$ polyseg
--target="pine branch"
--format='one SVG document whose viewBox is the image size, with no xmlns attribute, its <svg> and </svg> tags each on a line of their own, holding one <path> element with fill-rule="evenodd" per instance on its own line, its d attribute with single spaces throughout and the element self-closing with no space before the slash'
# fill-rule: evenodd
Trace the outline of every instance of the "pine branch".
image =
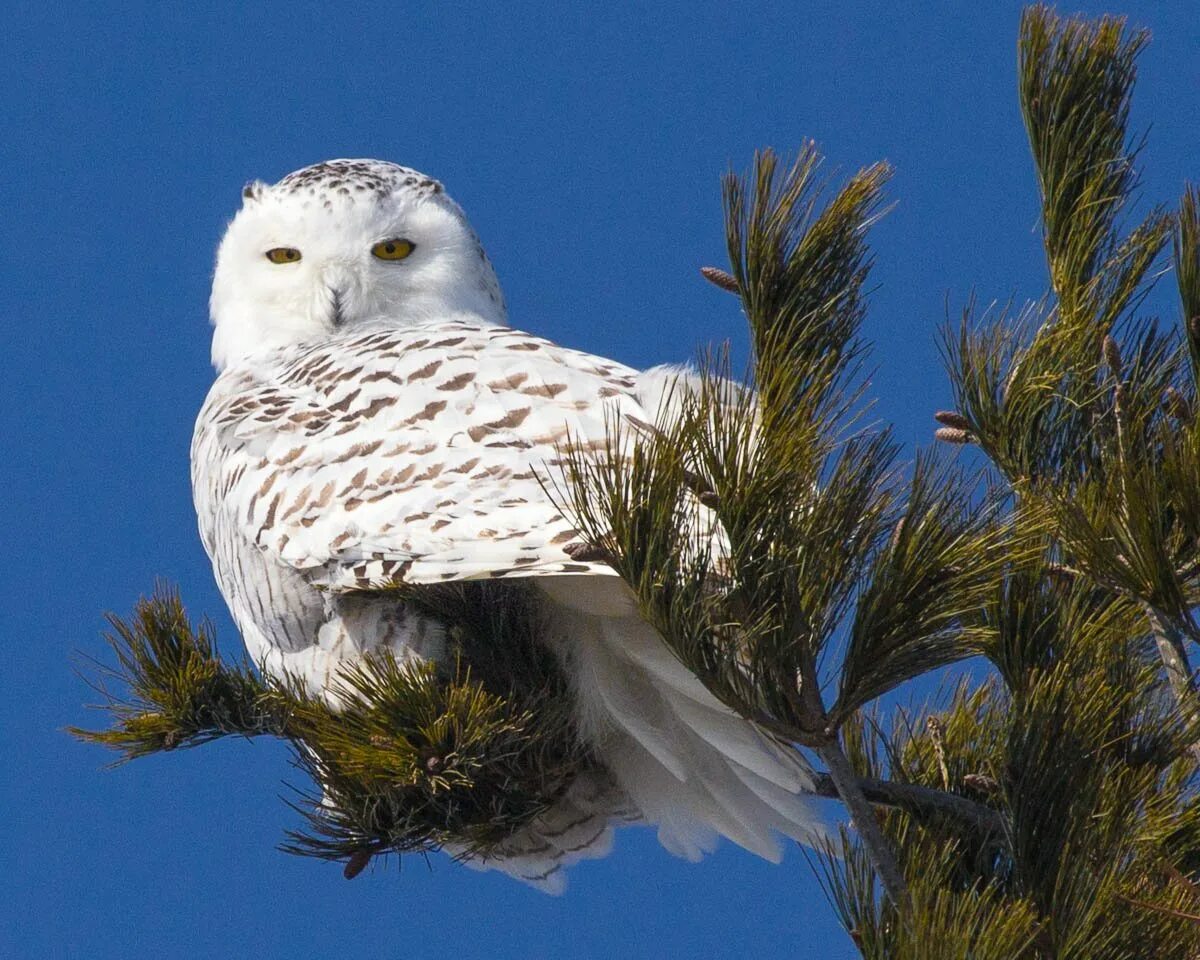
<svg viewBox="0 0 1200 960">
<path fill-rule="evenodd" d="M 838 796 L 851 815 L 852 822 L 890 901 L 902 910 L 909 905 L 909 896 L 905 879 L 888 839 L 884 834 L 866 795 L 864 787 L 855 774 L 839 742 L 833 738 L 814 749 L 829 768 L 829 775 Z"/>
<path fill-rule="evenodd" d="M 914 467 L 903 510 L 886 542 L 873 559 L 870 574 L 857 599 L 840 674 L 838 699 L 829 713 L 836 723 L 865 704 L 910 679 L 976 653 L 986 631 L 980 615 L 1006 570 L 1030 548 L 1021 544 L 1003 518 L 1004 502 L 993 490 L 979 495 L 969 478 L 938 464 L 931 456 L 919 456 Z"/>
<path fill-rule="evenodd" d="M 1124 20 L 1105 16 L 1094 22 L 1059 17 L 1048 6 L 1027 7 L 1022 16 L 1018 68 L 1020 100 L 1043 200 L 1044 237 L 1052 284 L 1061 302 L 1064 321 L 1074 323 L 1078 317 L 1118 313 L 1117 305 L 1124 302 L 1141 276 L 1130 277 L 1110 292 L 1107 304 L 1098 303 L 1096 281 L 1118 249 L 1114 224 L 1137 180 L 1134 162 L 1139 147 L 1127 145 L 1127 129 L 1137 57 L 1149 39 L 1146 30 L 1126 36 Z M 1153 245 L 1158 235 L 1146 238 L 1138 247 Z"/>
<path fill-rule="evenodd" d="M 101 707 L 111 715 L 115 725 L 107 730 L 67 729 L 78 738 L 116 749 L 124 761 L 159 751 L 199 745 L 230 734 L 244 736 L 281 735 L 289 719 L 285 694 L 258 679 L 245 663 L 230 666 L 217 655 L 211 626 L 206 623 L 193 630 L 176 592 L 160 586 L 152 599 L 139 601 L 133 618 L 127 622 L 111 614 L 108 619 L 114 631 L 105 637 L 117 660 L 117 666 L 101 669 L 93 685 L 107 700 Z M 110 691 L 106 682 L 115 682 L 127 692 L 120 696 Z"/>
<path fill-rule="evenodd" d="M 882 214 L 881 191 L 892 173 L 886 164 L 878 163 L 859 172 L 821 209 L 817 175 L 822 159 L 814 144 L 809 142 L 780 176 L 780 159 L 770 149 L 756 154 L 752 171 L 745 179 L 730 172 L 725 178 L 726 228 L 732 275 L 741 294 L 755 352 L 756 382 L 764 410 L 808 420 L 837 406 L 838 389 L 862 349 L 856 338 L 865 308 L 862 288 L 871 263 L 864 234 Z"/>
<path fill-rule="evenodd" d="M 1096 348 L 1144 297 L 1152 280 L 1151 267 L 1172 233 L 1173 219 L 1158 208 L 1127 234 L 1120 233 L 1121 220 L 1138 180 L 1136 161 L 1141 145 L 1128 138 L 1129 106 L 1136 74 L 1136 60 L 1147 39 L 1145 32 L 1127 32 L 1122 20 L 1106 17 L 1093 22 L 1061 17 L 1045 6 L 1034 6 L 1023 14 L 1019 50 L 1019 91 L 1042 199 L 1043 235 L 1053 297 L 1022 312 L 1014 324 L 1002 311 L 975 324 L 969 307 L 959 328 L 944 331 L 943 345 L 960 412 L 972 437 L 1009 480 L 1051 481 L 1068 491 L 1093 468 L 1098 451 L 1092 407 L 1101 390 L 1100 362 Z"/>
<path fill-rule="evenodd" d="M 1200 724 L 1200 699 L 1188 656 L 1183 632 L 1171 620 L 1149 604 L 1144 604 L 1144 609 L 1158 652 L 1164 666 L 1168 681 L 1187 723 L 1194 726 Z M 1200 743 L 1193 743 L 1189 749 L 1200 762 Z"/>
<path fill-rule="evenodd" d="M 963 885 L 954 881 L 956 854 L 952 845 L 929 845 L 922 849 L 922 863 L 908 874 L 912 905 L 902 911 L 878 895 L 869 862 L 844 832 L 839 839 L 817 855 L 829 899 L 862 956 L 876 960 L 1038 960 L 1048 956 L 1036 947 L 1044 938 L 1044 926 L 1030 900 L 1009 895 L 1000 884 L 981 882 Z"/>
<path fill-rule="evenodd" d="M 570 696 L 549 651 L 536 643 L 541 615 L 530 591 L 494 583 L 475 583 L 406 591 L 408 601 L 421 604 L 447 622 L 458 661 L 447 664 L 401 664 L 384 653 L 368 656 L 343 671 L 328 699 L 308 695 L 300 684 L 261 679 L 245 664 L 228 664 L 217 655 L 211 627 L 192 628 L 176 592 L 163 590 L 139 604 L 131 621 L 110 617 L 116 666 L 103 669 L 102 678 L 125 689 L 123 697 L 104 691 L 113 726 L 106 730 L 71 730 L 78 738 L 117 749 L 125 760 L 159 751 L 200 744 L 229 734 L 277 736 L 292 745 L 297 765 L 309 774 L 318 791 L 294 806 L 307 819 L 308 831 L 289 831 L 286 851 L 347 862 L 348 873 L 366 857 L 383 852 L 432 851 L 449 842 L 468 853 L 484 852 L 549 807 L 579 774 L 595 770 L 595 761 L 574 734 Z"/>
<path fill-rule="evenodd" d="M 1177 385 L 1177 350 L 1150 325 L 1143 326 L 1130 351 L 1120 348 L 1113 325 L 1146 292 L 1150 268 L 1174 227 L 1173 219 L 1158 209 L 1122 239 L 1117 222 L 1136 185 L 1138 144 L 1129 144 L 1127 129 L 1137 58 L 1148 37 L 1144 31 L 1128 33 L 1122 20 L 1106 17 L 1093 22 L 1062 18 L 1043 6 L 1028 8 L 1022 19 L 1019 66 L 1021 101 L 1041 190 L 1045 247 L 1056 307 L 1024 347 L 1002 332 L 946 340 L 966 425 L 1020 494 L 1024 505 L 1042 512 L 1070 561 L 1102 587 L 1141 600 L 1144 606 L 1175 618 L 1186 609 L 1185 589 L 1176 571 L 1184 567 L 1194 546 L 1195 481 L 1189 443 L 1177 443 L 1164 421 L 1163 396 L 1184 397 Z M 1176 236 L 1176 262 L 1189 274 L 1188 194 Z M 1195 695 L 1175 679 L 1171 681 L 1185 716 L 1196 713 Z M 1169 676 L 1178 674 L 1180 650 L 1165 640 L 1160 645 Z"/>
<path fill-rule="evenodd" d="M 1173 260 L 1181 305 L 1184 336 L 1188 345 L 1194 383 L 1200 383 L 1200 188 L 1189 184 L 1180 200 L 1180 208 L 1173 241 Z"/>
<path fill-rule="evenodd" d="M 755 348 L 754 393 L 731 385 L 726 369 L 705 368 L 695 389 L 678 398 L 682 414 L 637 437 L 615 422 L 600 457 L 589 450 L 568 457 L 566 487 L 553 493 L 586 542 L 607 557 L 635 592 L 643 614 L 719 700 L 787 741 L 807 744 L 825 758 L 836 791 L 853 816 L 890 898 L 906 900 L 903 876 L 838 743 L 837 720 L 822 703 L 816 666 L 898 518 L 895 506 L 904 490 L 893 466 L 897 448 L 886 431 L 846 436 L 858 394 L 852 386 L 869 260 L 864 233 L 877 214 L 887 169 L 880 164 L 856 174 L 821 208 L 814 183 L 820 157 L 810 144 L 785 172 L 772 152 L 758 153 L 751 175 L 724 180 L 732 283 L 710 270 L 705 274 L 740 292 Z M 915 674 L 963 655 L 954 639 L 969 592 L 944 579 L 940 590 L 926 592 L 903 627 L 879 610 L 876 623 L 859 631 L 858 664 L 874 658 L 845 688 L 845 700 L 870 698 Z M 938 509 L 931 495 L 904 546 L 911 561 L 875 598 L 882 605 L 905 595 L 925 574 L 931 583 L 947 561 L 975 560 L 980 552 L 953 543 L 986 539 L 979 529 L 950 531 L 926 554 L 918 546 L 926 523 L 936 528 Z M 716 516 L 728 547 L 713 555 L 706 516 Z M 875 627 L 883 641 L 873 647 L 867 637 Z"/>
<path fill-rule="evenodd" d="M 916 784 L 873 778 L 858 777 L 859 790 L 871 804 L 899 809 L 927 818 L 943 817 L 961 823 L 985 835 L 1001 836 L 1005 828 L 1003 817 L 998 811 L 953 793 Z M 835 799 L 841 797 L 830 773 L 819 772 L 813 775 L 813 792 L 819 796 Z"/>
</svg>

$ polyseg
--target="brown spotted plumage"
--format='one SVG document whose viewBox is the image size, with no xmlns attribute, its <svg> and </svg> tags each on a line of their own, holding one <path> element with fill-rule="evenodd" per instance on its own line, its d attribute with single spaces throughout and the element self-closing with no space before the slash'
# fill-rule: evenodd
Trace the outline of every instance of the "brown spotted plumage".
<svg viewBox="0 0 1200 960">
<path fill-rule="evenodd" d="M 440 346 L 427 327 L 347 332 L 280 354 L 251 373 L 234 367 L 219 377 L 200 416 L 192 461 L 204 468 L 202 496 L 217 505 L 215 512 L 201 511 L 204 545 L 214 554 L 225 530 L 249 531 L 252 545 L 317 589 L 384 588 L 398 578 L 410 583 L 438 582 L 449 572 L 455 579 L 556 574 L 611 576 L 610 567 L 575 563 L 568 549 L 575 531 L 546 494 L 542 483 L 560 478 L 563 449 L 569 438 L 604 437 L 606 411 L 640 419 L 648 416 L 636 394 L 636 372 L 507 328 L 460 321 L 438 326 L 437 333 L 455 333 L 452 347 Z M 513 354 L 514 345 L 536 348 Z"/>
</svg>

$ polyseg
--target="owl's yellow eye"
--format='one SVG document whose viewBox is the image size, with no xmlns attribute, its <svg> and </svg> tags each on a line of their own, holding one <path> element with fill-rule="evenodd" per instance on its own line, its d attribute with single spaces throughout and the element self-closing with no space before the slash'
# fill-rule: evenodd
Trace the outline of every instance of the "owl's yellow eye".
<svg viewBox="0 0 1200 960">
<path fill-rule="evenodd" d="M 297 248 L 282 247 L 267 250 L 266 257 L 273 263 L 278 264 L 282 264 L 298 262 L 302 259 L 301 253 Z"/>
<path fill-rule="evenodd" d="M 376 243 L 372 248 L 372 254 L 381 260 L 396 261 L 406 259 L 415 249 L 415 244 L 407 239 L 399 238 L 393 238 Z"/>
</svg>

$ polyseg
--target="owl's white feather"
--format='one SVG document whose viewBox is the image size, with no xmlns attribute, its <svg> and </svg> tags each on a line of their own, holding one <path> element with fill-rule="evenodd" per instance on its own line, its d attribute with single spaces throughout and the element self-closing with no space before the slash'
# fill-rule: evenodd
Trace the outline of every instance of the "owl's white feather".
<svg viewBox="0 0 1200 960">
<path fill-rule="evenodd" d="M 562 442 L 603 447 L 611 418 L 654 423 L 677 392 L 680 373 L 671 367 L 642 372 L 508 328 L 496 276 L 465 216 L 436 182 L 412 170 L 376 161 L 333 161 L 298 171 L 273 186 L 253 183 L 220 248 L 213 290 L 214 360 L 221 372 L 198 418 L 192 452 L 193 487 L 201 533 L 221 589 L 252 655 L 268 672 L 302 677 L 315 693 L 327 691 L 341 664 L 384 645 L 402 657 L 437 658 L 443 654 L 444 626 L 398 602 L 365 592 L 394 582 L 429 583 L 478 578 L 530 578 L 542 588 L 550 612 L 544 641 L 561 658 L 576 695 L 580 725 L 609 772 L 574 785 L 561 802 L 476 867 L 500 869 L 546 890 L 561 890 L 565 865 L 608 852 L 613 825 L 638 820 L 653 824 L 669 851 L 696 860 L 722 835 L 771 860 L 779 857 L 778 836 L 808 840 L 820 827 L 802 792 L 811 784 L 804 762 L 724 707 L 676 660 L 656 632 L 638 617 L 630 593 L 607 565 L 573 560 L 567 550 L 579 536 L 544 491 L 559 469 Z M 377 243 L 402 239 L 413 247 L 408 258 L 386 262 L 371 254 Z M 300 258 L 276 264 L 266 254 L 277 247 L 295 250 Z"/>
</svg>

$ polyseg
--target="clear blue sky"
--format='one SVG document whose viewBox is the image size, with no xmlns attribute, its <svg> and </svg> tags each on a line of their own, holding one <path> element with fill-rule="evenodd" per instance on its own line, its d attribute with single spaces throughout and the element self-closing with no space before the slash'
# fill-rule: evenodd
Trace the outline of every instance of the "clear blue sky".
<svg viewBox="0 0 1200 960">
<path fill-rule="evenodd" d="M 626 831 L 610 859 L 576 869 L 567 895 L 553 900 L 502 878 L 415 858 L 346 883 L 337 867 L 279 854 L 273 846 L 295 818 L 280 802 L 281 782 L 298 778 L 277 744 L 230 742 L 103 771 L 106 754 L 65 737 L 63 725 L 88 722 L 89 692 L 71 670 L 73 653 L 101 654 L 102 610 L 124 611 L 161 576 L 178 583 L 193 612 L 212 615 L 230 650 L 238 645 L 195 532 L 186 468 L 192 421 L 211 380 L 206 304 L 214 248 L 244 184 L 334 156 L 378 156 L 414 166 L 440 178 L 469 213 L 497 265 L 516 325 L 638 366 L 689 357 L 697 343 L 745 336 L 732 299 L 703 283 L 696 267 L 723 261 L 718 175 L 763 144 L 786 150 L 813 136 L 842 172 L 884 157 L 895 165 L 895 211 L 876 229 L 876 288 L 865 332 L 876 343 L 874 396 L 909 445 L 929 438 L 932 412 L 949 398 L 935 348 L 934 328 L 975 290 L 982 301 L 1038 295 L 1043 285 L 1033 181 L 1014 93 L 1017 4 L 812 2 L 747 5 L 694 0 L 682 4 L 594 5 L 595 14 L 563 13 L 564 3 L 366 5 L 352 16 L 309 1 L 254 9 L 240 5 L 24 4 L 7 8 L 0 50 L 0 275 L 3 362 L 0 366 L 0 541 L 11 558 L 0 584 L 0 632 L 6 681 L 0 704 L 0 955 L 15 957 L 663 957 L 848 957 L 854 955 L 799 854 L 774 867 L 729 846 L 698 867 L 671 860 L 644 831 Z M 1144 197 L 1172 202 L 1186 177 L 1200 178 L 1196 120 L 1200 74 L 1200 25 L 1192 0 L 1126 1 L 1123 11 L 1155 32 L 1142 71 L 1134 123 L 1150 130 Z M 1167 286 L 1150 304 L 1175 316 Z"/>
</svg>

